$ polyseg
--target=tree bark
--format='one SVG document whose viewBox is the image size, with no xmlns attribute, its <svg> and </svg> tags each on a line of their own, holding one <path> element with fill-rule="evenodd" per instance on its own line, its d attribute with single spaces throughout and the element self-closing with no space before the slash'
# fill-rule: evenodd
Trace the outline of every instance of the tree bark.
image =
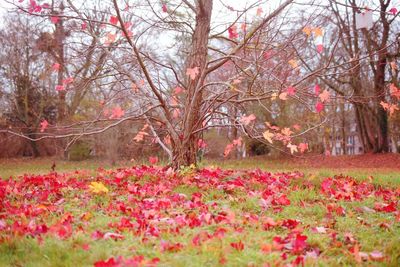
<svg viewBox="0 0 400 267">
<path fill-rule="evenodd" d="M 208 48 L 208 42 L 213 2 L 212 0 L 198 0 L 195 7 L 196 15 L 196 23 L 193 34 L 190 52 L 186 62 L 186 68 L 198 68 L 199 72 L 195 79 L 187 79 L 186 87 L 187 91 L 184 114 L 183 129 L 179 140 L 174 140 L 173 155 L 173 166 L 176 170 L 182 166 L 197 165 L 197 158 L 199 134 L 200 133 L 195 131 L 201 128 L 203 119 L 201 115 L 201 111 L 203 96 L 203 91 L 202 87 L 204 83 L 206 74 L 205 71 L 207 62 Z"/>
</svg>

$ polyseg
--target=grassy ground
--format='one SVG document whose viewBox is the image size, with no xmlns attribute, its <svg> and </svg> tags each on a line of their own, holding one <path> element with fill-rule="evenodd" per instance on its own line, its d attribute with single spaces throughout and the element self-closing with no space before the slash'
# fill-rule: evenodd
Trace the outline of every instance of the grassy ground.
<svg viewBox="0 0 400 267">
<path fill-rule="evenodd" d="M 259 158 L 242 161 L 204 162 L 202 166 L 208 169 L 216 166 L 237 171 L 195 172 L 189 169 L 183 170 L 178 177 L 159 169 L 150 168 L 111 170 L 98 170 L 99 167 L 112 168 L 103 162 L 90 161 L 73 163 L 56 160 L 56 169 L 59 174 L 49 174 L 53 159 L 0 161 L 0 176 L 4 178 L 28 173 L 45 174 L 39 177 L 26 176 L 0 186 L 0 242 L 0 266 L 92 266 L 97 262 L 99 266 L 121 266 L 152 265 L 155 261 L 160 266 L 261 266 L 266 263 L 272 266 L 283 266 L 290 263 L 304 263 L 308 266 L 398 266 L 400 262 L 400 218 L 397 204 L 400 194 L 400 170 L 393 168 L 361 168 L 309 167 L 303 164 Z M 354 179 L 336 178 L 337 185 L 331 187 L 333 191 L 322 191 L 327 186 L 326 179 L 340 173 L 354 177 Z M 299 171 L 305 173 L 277 174 L 271 176 L 267 173 L 245 172 L 238 170 L 259 168 L 274 173 Z M 88 187 L 95 180 L 108 189 L 107 193 L 96 193 Z M 394 210 L 387 207 L 388 203 L 394 203 Z M 129 166 L 130 162 L 121 162 L 121 166 Z M 84 169 L 89 171 L 72 172 Z M 64 176 L 62 172 L 71 172 Z"/>
</svg>

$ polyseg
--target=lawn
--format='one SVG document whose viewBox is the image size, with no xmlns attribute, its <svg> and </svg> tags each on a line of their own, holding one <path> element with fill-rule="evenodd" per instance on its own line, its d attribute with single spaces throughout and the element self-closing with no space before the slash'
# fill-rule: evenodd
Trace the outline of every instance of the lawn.
<svg viewBox="0 0 400 267">
<path fill-rule="evenodd" d="M 188 168 L 175 173 L 160 167 L 134 167 L 130 162 L 121 162 L 117 168 L 95 161 L 75 163 L 56 161 L 56 172 L 50 172 L 53 159 L 23 161 L 11 160 L 0 162 L 0 201 L 0 266 L 235 266 L 283 266 L 287 265 L 328 266 L 358 265 L 377 266 L 398 266 L 400 261 L 400 217 L 398 202 L 400 195 L 400 170 L 392 167 L 370 168 L 359 166 L 313 166 L 296 162 L 258 158 L 243 161 L 205 162 L 199 171 Z"/>
</svg>

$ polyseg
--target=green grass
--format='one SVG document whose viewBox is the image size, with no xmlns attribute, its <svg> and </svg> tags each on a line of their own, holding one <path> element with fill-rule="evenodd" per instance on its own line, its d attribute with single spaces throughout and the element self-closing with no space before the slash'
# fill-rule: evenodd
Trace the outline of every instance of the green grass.
<svg viewBox="0 0 400 267">
<path fill-rule="evenodd" d="M 241 231 L 237 231 L 228 226 L 225 238 L 221 239 L 214 238 L 205 242 L 198 248 L 190 242 L 196 234 L 206 231 L 212 233 L 217 227 L 213 225 L 207 225 L 197 228 L 182 230 L 181 234 L 165 233 L 158 239 L 153 239 L 143 242 L 140 236 L 135 236 L 128 232 L 123 232 L 125 240 L 92 240 L 89 234 L 98 229 L 108 229 L 109 223 L 121 219 L 117 212 L 114 217 L 103 213 L 101 209 L 93 209 L 97 206 L 106 207 L 116 199 L 126 201 L 126 196 L 116 196 L 94 197 L 83 203 L 78 193 L 72 191 L 65 194 L 66 202 L 64 209 L 78 219 L 86 212 L 91 213 L 91 218 L 84 227 L 85 231 L 77 231 L 70 239 L 62 240 L 52 236 L 45 236 L 42 241 L 28 237 L 0 238 L 0 266 L 92 266 L 95 261 L 116 256 L 132 257 L 134 255 L 143 255 L 147 260 L 158 256 L 161 266 L 220 266 L 220 260 L 226 258 L 228 266 L 245 266 L 253 264 L 258 267 L 267 262 L 273 265 L 283 265 L 280 251 L 266 253 L 261 250 L 262 244 L 270 244 L 273 237 L 288 235 L 288 230 L 278 227 L 264 231 L 262 224 L 243 222 Z M 322 252 L 318 259 L 306 259 L 306 266 L 353 266 L 359 264 L 344 245 L 345 233 L 351 233 L 360 245 L 362 251 L 369 252 L 378 250 L 385 254 L 385 261 L 363 262 L 367 266 L 397 266 L 400 262 L 400 226 L 391 213 L 358 213 L 356 208 L 365 206 L 371 208 L 381 200 L 371 196 L 359 202 L 332 201 L 346 208 L 346 216 L 333 216 L 330 221 L 326 217 L 326 203 L 333 202 L 320 194 L 319 188 L 322 178 L 341 174 L 348 175 L 360 180 L 367 180 L 372 176 L 372 183 L 378 186 L 400 188 L 400 175 L 398 170 L 384 169 L 344 169 L 310 168 L 303 166 L 293 166 L 282 161 L 266 162 L 245 160 L 243 161 L 203 162 L 203 166 L 217 166 L 227 169 L 251 169 L 258 168 L 274 172 L 300 171 L 305 174 L 304 178 L 292 182 L 291 186 L 298 189 L 287 192 L 291 205 L 284 207 L 281 212 L 275 213 L 270 210 L 264 210 L 259 206 L 259 197 L 252 197 L 240 190 L 235 190 L 229 193 L 213 188 L 201 189 L 191 185 L 180 184 L 173 188 L 173 192 L 185 194 L 190 198 L 193 193 L 201 192 L 206 203 L 214 202 L 233 211 L 239 219 L 242 214 L 250 213 L 272 218 L 277 221 L 287 219 L 295 219 L 300 221 L 305 233 L 308 237 L 308 243 Z M 49 172 L 53 160 L 14 161 L 1 161 L 0 176 L 4 178 L 28 173 L 37 174 Z M 89 170 L 93 175 L 98 167 L 109 168 L 113 167 L 98 161 L 71 162 L 56 160 L 57 172 L 67 172 L 83 169 Z M 327 225 L 339 233 L 337 237 L 342 246 L 334 246 L 328 234 L 313 233 L 312 227 Z M 182 243 L 185 247 L 177 252 L 160 252 L 159 243 L 162 238 L 173 243 Z M 235 251 L 229 244 L 240 240 L 245 244 L 245 251 Z M 59 218 L 57 214 L 50 214 L 46 221 L 55 221 Z M 151 176 L 137 182 L 142 185 L 151 181 Z M 307 188 L 301 186 L 306 182 L 311 183 L 315 187 Z M 88 251 L 81 249 L 84 244 L 91 245 Z M 383 223 L 391 224 L 389 229 L 379 226 Z M 84 222 L 78 221 L 75 227 L 83 226 Z M 127 166 L 130 162 L 123 162 L 120 166 Z M 296 258 L 289 255 L 289 260 Z"/>
</svg>

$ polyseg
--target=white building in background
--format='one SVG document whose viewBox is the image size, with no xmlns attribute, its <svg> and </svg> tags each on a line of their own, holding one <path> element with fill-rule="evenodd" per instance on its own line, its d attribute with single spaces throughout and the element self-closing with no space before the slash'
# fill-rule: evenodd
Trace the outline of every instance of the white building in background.
<svg viewBox="0 0 400 267">
<path fill-rule="evenodd" d="M 336 155 L 345 155 L 343 154 L 352 155 L 356 155 L 363 154 L 364 152 L 363 145 L 358 134 L 357 127 L 356 123 L 351 123 L 349 129 L 346 129 L 345 146 L 346 151 L 345 152 L 343 151 L 342 142 L 342 137 L 341 135 L 337 135 L 331 138 L 334 140 L 331 140 L 332 148 L 331 155 L 335 156 Z"/>
</svg>

